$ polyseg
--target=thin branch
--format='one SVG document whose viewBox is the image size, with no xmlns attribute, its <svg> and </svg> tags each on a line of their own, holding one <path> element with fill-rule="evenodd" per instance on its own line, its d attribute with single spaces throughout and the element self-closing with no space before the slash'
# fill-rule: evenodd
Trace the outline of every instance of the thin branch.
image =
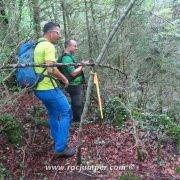
<svg viewBox="0 0 180 180">
<path fill-rule="evenodd" d="M 0 71 L 2 69 L 19 68 L 34 67 L 40 67 L 44 68 L 49 67 L 54 67 L 69 66 L 93 66 L 96 64 L 92 63 L 69 63 L 65 64 L 61 63 L 47 64 L 38 64 L 30 63 L 22 64 L 18 63 L 16 64 L 12 64 L 4 65 L 4 64 L 0 67 Z"/>
<path fill-rule="evenodd" d="M 54 67 L 69 66 L 90 66 L 94 67 L 92 66 L 97 66 L 111 69 L 112 70 L 118 71 L 118 72 L 122 74 L 127 78 L 127 75 L 123 72 L 117 68 L 109 65 L 110 64 L 103 65 L 105 64 L 100 64 L 96 65 L 96 64 L 92 62 L 93 63 L 89 62 L 91 63 L 69 63 L 65 64 L 61 63 L 47 64 L 36 64 L 32 63 L 22 64 L 11 64 L 5 65 L 3 64 L 0 68 L 0 70 L 7 69 L 9 69 L 14 68 L 12 69 L 19 68 L 34 67 L 40 67 L 45 68 L 50 67 Z"/>
<path fill-rule="evenodd" d="M 155 16 L 160 19 L 162 19 L 162 20 L 167 22 L 173 25 L 175 25 L 170 21 L 168 20 L 163 18 L 158 15 L 151 12 L 150 13 L 150 14 Z"/>
</svg>

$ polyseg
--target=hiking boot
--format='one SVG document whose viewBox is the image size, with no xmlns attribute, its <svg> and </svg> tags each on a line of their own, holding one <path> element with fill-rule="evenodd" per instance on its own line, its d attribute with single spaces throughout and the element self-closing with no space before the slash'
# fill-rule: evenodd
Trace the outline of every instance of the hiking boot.
<svg viewBox="0 0 180 180">
<path fill-rule="evenodd" d="M 64 151 L 60 152 L 56 152 L 56 155 L 59 157 L 72 157 L 76 152 L 76 148 L 72 148 L 66 147 Z"/>
</svg>

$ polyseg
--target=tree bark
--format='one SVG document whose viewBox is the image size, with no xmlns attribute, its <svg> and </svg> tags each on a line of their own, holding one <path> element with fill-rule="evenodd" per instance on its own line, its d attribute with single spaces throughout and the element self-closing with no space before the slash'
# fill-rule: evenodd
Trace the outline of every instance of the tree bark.
<svg viewBox="0 0 180 180">
<path fill-rule="evenodd" d="M 40 11 L 39 4 L 39 0 L 29 0 L 31 7 L 32 5 L 33 13 L 33 17 L 34 27 L 35 35 L 37 39 L 41 36 L 41 32 L 40 19 Z"/>
<path fill-rule="evenodd" d="M 94 1 L 90 0 L 90 8 L 92 20 L 92 26 L 93 32 L 92 30 L 93 34 L 93 42 L 92 42 L 94 46 L 95 44 L 95 49 L 93 49 L 95 55 L 96 53 L 95 52 L 99 53 L 100 49 L 99 41 L 98 34 L 98 29 L 96 25 L 95 13 L 94 8 L 93 2 Z"/>
<path fill-rule="evenodd" d="M 65 41 L 69 40 L 68 39 L 67 25 L 66 18 L 66 13 L 65 4 L 64 0 L 61 0 L 61 5 L 63 17 L 64 33 L 65 37 Z"/>
<path fill-rule="evenodd" d="M 91 35 L 90 26 L 88 14 L 88 9 L 87 0 L 84 0 L 85 8 L 86 21 L 87 31 L 88 42 L 89 50 L 89 57 L 92 58 L 92 46 Z"/>
</svg>

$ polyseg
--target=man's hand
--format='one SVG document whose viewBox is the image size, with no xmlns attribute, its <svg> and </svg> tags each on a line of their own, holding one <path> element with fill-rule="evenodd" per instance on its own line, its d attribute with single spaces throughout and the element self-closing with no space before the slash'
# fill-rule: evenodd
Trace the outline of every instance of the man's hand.
<svg viewBox="0 0 180 180">
<path fill-rule="evenodd" d="M 47 70 L 49 75 L 51 75 L 64 83 L 64 84 L 66 88 L 69 84 L 69 82 L 68 79 L 56 68 L 58 67 L 48 67 Z M 46 61 L 46 64 L 51 65 L 49 64 L 54 64 L 54 62 L 48 61 Z"/>
<path fill-rule="evenodd" d="M 67 87 L 69 85 L 69 81 L 66 79 L 67 80 L 63 81 L 64 85 L 64 87 Z"/>
<path fill-rule="evenodd" d="M 85 64 L 89 64 L 90 63 L 89 60 L 84 61 L 86 60 L 84 60 L 80 63 Z"/>
</svg>

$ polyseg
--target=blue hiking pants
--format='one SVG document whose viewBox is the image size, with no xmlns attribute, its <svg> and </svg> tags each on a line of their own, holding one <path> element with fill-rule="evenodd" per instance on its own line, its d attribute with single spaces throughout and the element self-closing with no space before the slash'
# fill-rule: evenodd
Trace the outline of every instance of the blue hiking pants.
<svg viewBox="0 0 180 180">
<path fill-rule="evenodd" d="M 72 119 L 72 111 L 67 99 L 60 89 L 58 88 L 54 88 L 56 89 L 48 90 L 37 90 L 35 91 L 35 95 L 41 100 L 47 109 L 48 111 L 50 131 L 52 137 L 54 141 L 55 147 L 55 152 L 62 152 L 66 147 L 68 143 L 69 137 L 69 130 Z"/>
</svg>

